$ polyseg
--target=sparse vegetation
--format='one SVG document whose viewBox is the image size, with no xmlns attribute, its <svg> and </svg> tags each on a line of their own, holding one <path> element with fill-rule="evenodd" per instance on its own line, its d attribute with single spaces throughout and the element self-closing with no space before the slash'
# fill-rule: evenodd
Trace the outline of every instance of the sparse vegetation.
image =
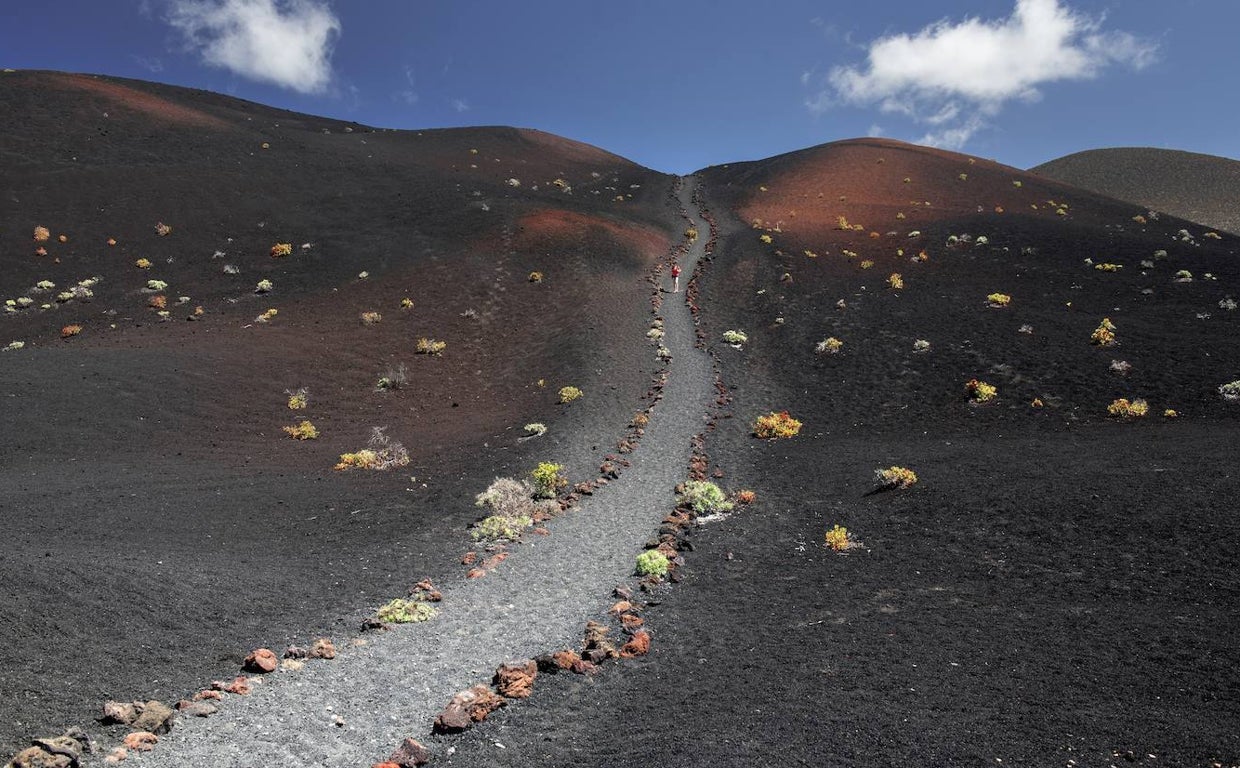
<svg viewBox="0 0 1240 768">
<path fill-rule="evenodd" d="M 388 366 L 384 374 L 380 376 L 376 384 L 377 389 L 385 391 L 394 391 L 403 389 L 408 384 L 408 374 L 406 366 L 402 363 L 394 366 Z"/>
<path fill-rule="evenodd" d="M 145 258 L 140 258 L 135 261 L 135 266 L 141 269 L 148 269 L 152 266 L 152 262 Z"/>
<path fill-rule="evenodd" d="M 1111 403 L 1107 408 L 1108 414 L 1114 417 L 1129 419 L 1130 418 L 1142 417 L 1146 415 L 1148 411 L 1148 405 L 1146 401 L 1142 399 L 1135 399 L 1131 401 L 1125 398 L 1118 398 Z"/>
<path fill-rule="evenodd" d="M 1010 305 L 1011 300 L 1011 296 L 1003 293 L 996 292 L 988 295 L 987 298 L 987 304 L 993 308 L 1004 308 Z"/>
<path fill-rule="evenodd" d="M 254 292 L 260 294 L 267 293 L 273 290 L 273 283 L 268 279 L 261 279 L 256 285 Z"/>
<path fill-rule="evenodd" d="M 748 341 L 747 334 L 741 331 L 735 330 L 727 330 L 722 335 L 723 340 L 729 344 L 736 346 L 742 345 Z"/>
<path fill-rule="evenodd" d="M 756 437 L 764 439 L 789 438 L 798 435 L 803 423 L 792 417 L 787 410 L 780 412 L 774 412 L 758 417 L 753 426 L 753 432 Z"/>
<path fill-rule="evenodd" d="M 581 398 L 584 394 L 582 390 L 574 386 L 565 386 L 559 390 L 559 403 L 564 404 L 569 403 Z"/>
<path fill-rule="evenodd" d="M 1240 402 L 1240 380 L 1236 380 L 1222 385 L 1218 387 L 1218 391 L 1223 398 L 1230 402 Z"/>
<path fill-rule="evenodd" d="M 50 232 L 48 228 L 41 226 L 36 226 L 33 231 L 33 239 L 37 242 L 45 242 L 49 240 L 50 236 Z"/>
<path fill-rule="evenodd" d="M 994 399 L 997 394 L 997 390 L 994 386 L 979 380 L 975 378 L 966 383 L 965 388 L 968 398 L 975 403 L 985 403 Z"/>
<path fill-rule="evenodd" d="M 505 541 L 514 542 L 520 540 L 524 531 L 533 526 L 533 519 L 528 516 L 512 516 L 496 514 L 485 518 L 473 527 L 470 534 L 472 539 L 476 541 Z"/>
<path fill-rule="evenodd" d="M 1108 318 L 1104 318 L 1092 333 L 1090 339 L 1092 344 L 1103 347 L 1110 347 L 1117 343 L 1115 332 L 1116 328 L 1114 324 Z"/>
<path fill-rule="evenodd" d="M 376 613 L 376 618 L 383 623 L 399 624 L 424 622 L 434 617 L 437 613 L 437 609 L 425 602 L 406 598 L 396 598 L 381 606 Z"/>
<path fill-rule="evenodd" d="M 667 557 L 661 551 L 651 549 L 639 554 L 636 558 L 636 573 L 640 576 L 652 576 L 663 577 L 667 575 L 670 563 Z"/>
<path fill-rule="evenodd" d="M 535 498 L 546 499 L 554 498 L 559 492 L 568 485 L 568 478 L 563 474 L 564 466 L 550 462 L 540 462 L 536 468 L 530 473 L 533 482 Z"/>
<path fill-rule="evenodd" d="M 736 502 L 745 505 L 753 504 L 756 501 L 757 495 L 753 490 L 742 490 L 737 492 L 736 497 Z"/>
<path fill-rule="evenodd" d="M 913 351 L 919 353 L 924 353 L 930 351 L 932 345 L 928 340 L 922 339 L 915 339 L 913 346 Z"/>
<path fill-rule="evenodd" d="M 274 308 L 269 308 L 255 318 L 255 322 L 263 324 L 268 323 L 278 315 L 278 309 Z"/>
<path fill-rule="evenodd" d="M 270 251 L 272 258 L 277 258 L 291 255 L 292 251 L 292 247 L 291 243 L 276 243 L 271 247 Z"/>
<path fill-rule="evenodd" d="M 155 225 L 155 230 L 158 235 L 162 237 L 171 234 L 173 228 L 161 221 Z"/>
<path fill-rule="evenodd" d="M 918 478 L 915 472 L 907 468 L 893 465 L 887 468 L 875 469 L 875 477 L 880 487 L 886 488 L 905 489 L 917 483 Z"/>
<path fill-rule="evenodd" d="M 825 544 L 832 550 L 837 552 L 844 551 L 853 547 L 854 545 L 847 528 L 837 524 L 825 533 Z"/>
<path fill-rule="evenodd" d="M 530 423 L 523 427 L 524 431 L 528 437 L 536 437 L 544 435 L 548 429 L 544 423 Z"/>
<path fill-rule="evenodd" d="M 724 493 L 715 483 L 707 481 L 686 481 L 683 486 L 683 490 L 677 500 L 679 505 L 687 505 L 697 514 L 701 515 L 714 514 L 731 510 L 733 506 Z"/>
<path fill-rule="evenodd" d="M 844 343 L 836 337 L 828 337 L 816 345 L 815 350 L 816 354 L 838 354 L 842 349 Z"/>
<path fill-rule="evenodd" d="M 888 283 L 891 289 L 898 290 L 903 289 L 904 285 L 904 282 L 900 273 L 892 273 L 888 279 Z"/>
<path fill-rule="evenodd" d="M 288 396 L 287 403 L 288 410 L 303 410 L 308 407 L 309 397 L 309 392 L 307 388 L 303 387 L 294 390 L 286 390 L 285 394 Z"/>
<path fill-rule="evenodd" d="M 61 328 L 61 337 L 65 339 L 77 336 L 82 332 L 83 328 L 80 324 L 70 324 Z"/>
<path fill-rule="evenodd" d="M 333 469 L 338 470 L 359 469 L 384 470 L 409 464 L 408 452 L 400 443 L 389 438 L 385 433 L 385 428 L 374 427 L 366 448 L 354 453 L 341 454 L 339 462 Z"/>
<path fill-rule="evenodd" d="M 544 278 L 544 274 L 539 271 L 532 271 L 528 277 L 528 281 L 532 283 L 539 283 L 543 282 Z"/>
<path fill-rule="evenodd" d="M 374 325 L 380 323 L 382 320 L 382 314 L 376 311 L 365 311 L 360 314 L 361 322 L 365 325 Z"/>
<path fill-rule="evenodd" d="M 283 431 L 288 434 L 291 438 L 299 440 L 310 440 L 317 439 L 319 435 L 317 428 L 308 420 L 302 420 L 299 424 L 290 426 L 283 427 Z"/>
<path fill-rule="evenodd" d="M 446 349 L 447 343 L 445 342 L 425 337 L 420 337 L 415 344 L 415 352 L 419 354 L 434 355 L 439 355 Z"/>
<path fill-rule="evenodd" d="M 147 281 L 146 286 L 147 290 L 151 291 L 160 292 L 166 290 L 168 285 L 165 281 L 154 279 Z"/>
<path fill-rule="evenodd" d="M 1118 264 L 1107 262 L 1094 264 L 1094 269 L 1098 271 L 1114 273 L 1119 271 L 1123 268 L 1123 264 Z"/>
</svg>

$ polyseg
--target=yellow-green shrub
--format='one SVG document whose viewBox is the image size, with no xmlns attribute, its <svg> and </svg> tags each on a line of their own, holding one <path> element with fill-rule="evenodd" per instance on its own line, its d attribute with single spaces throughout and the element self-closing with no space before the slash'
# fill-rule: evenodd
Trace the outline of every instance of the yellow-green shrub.
<svg viewBox="0 0 1240 768">
<path fill-rule="evenodd" d="M 787 410 L 779 412 L 774 412 L 758 417 L 754 424 L 753 429 L 755 436 L 765 439 L 784 438 L 789 438 L 797 435 L 803 423 L 792 417 Z"/>
</svg>

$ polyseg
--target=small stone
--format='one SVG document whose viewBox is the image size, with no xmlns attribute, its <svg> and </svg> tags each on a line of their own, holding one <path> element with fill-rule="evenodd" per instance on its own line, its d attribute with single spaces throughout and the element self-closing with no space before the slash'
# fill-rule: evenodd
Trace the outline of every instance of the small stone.
<svg viewBox="0 0 1240 768">
<path fill-rule="evenodd" d="M 625 658 L 630 658 L 648 653 L 650 648 L 650 636 L 646 631 L 642 630 L 636 632 L 628 642 L 621 648 L 620 655 Z"/>
<path fill-rule="evenodd" d="M 101 720 L 104 724 L 119 724 L 130 725 L 137 717 L 137 712 L 134 704 L 130 703 L 113 701 L 109 700 L 104 705 Z"/>
<path fill-rule="evenodd" d="M 221 700 L 223 697 L 222 693 L 218 690 L 203 690 L 193 695 L 193 701 L 210 700 Z"/>
<path fill-rule="evenodd" d="M 68 756 L 50 753 L 38 746 L 31 746 L 18 753 L 8 765 L 8 768 L 71 768 L 77 765 L 76 761 Z"/>
<path fill-rule="evenodd" d="M 188 704 L 184 707 L 180 707 L 180 711 L 183 716 L 205 718 L 217 713 L 218 709 L 215 705 L 205 701 L 197 702 L 182 702 Z"/>
<path fill-rule="evenodd" d="M 632 630 L 640 627 L 644 625 L 644 619 L 641 617 L 634 614 L 627 613 L 620 616 L 620 620 L 623 627 L 627 630 Z"/>
<path fill-rule="evenodd" d="M 461 559 L 462 565 L 470 566 L 476 562 L 478 555 L 476 551 L 471 551 L 463 555 Z"/>
<path fill-rule="evenodd" d="M 313 643 L 309 653 L 310 657 L 320 659 L 335 659 L 337 651 L 332 641 L 328 638 L 319 638 Z"/>
<path fill-rule="evenodd" d="M 242 676 L 238 676 L 232 681 L 225 685 L 222 689 L 226 692 L 238 695 L 247 695 L 252 691 L 252 687 L 248 678 Z"/>
<path fill-rule="evenodd" d="M 302 659 L 307 657 L 309 653 L 306 649 L 295 645 L 289 645 L 284 652 L 284 659 Z"/>
<path fill-rule="evenodd" d="M 609 609 L 609 613 L 616 615 L 620 615 L 633 609 L 632 603 L 627 600 L 622 600 L 617 602 Z"/>
<path fill-rule="evenodd" d="M 244 660 L 243 669 L 248 672 L 265 674 L 275 671 L 278 666 L 278 660 L 275 654 L 271 650 L 264 648 L 260 648 L 251 652 Z"/>
<path fill-rule="evenodd" d="M 468 728 L 473 724 L 485 720 L 490 713 L 506 704 L 506 700 L 492 692 L 485 684 L 478 684 L 455 695 L 442 712 L 436 717 L 434 728 L 437 733 L 458 733 Z"/>
<path fill-rule="evenodd" d="M 151 700 L 140 706 L 140 711 L 137 718 L 130 724 L 138 731 L 143 731 L 158 734 L 164 734 L 171 730 L 175 717 L 175 713 L 173 709 L 159 701 Z"/>
<path fill-rule="evenodd" d="M 484 559 L 480 565 L 484 570 L 492 570 L 504 561 L 508 556 L 508 552 L 500 552 Z"/>
<path fill-rule="evenodd" d="M 577 674 L 588 675 L 596 674 L 597 670 L 597 665 L 585 659 L 579 659 L 571 666 L 571 671 Z"/>
<path fill-rule="evenodd" d="M 559 669 L 566 670 L 573 669 L 574 665 L 581 660 L 580 655 L 571 650 L 562 650 L 552 654 L 552 658 Z"/>
<path fill-rule="evenodd" d="M 430 751 L 422 744 L 411 738 L 406 738 L 394 752 L 388 758 L 390 764 L 394 764 L 399 768 L 415 768 L 429 763 L 432 757 Z"/>
<path fill-rule="evenodd" d="M 393 762 L 387 761 L 388 762 L 377 763 L 372 765 L 371 768 L 400 768 L 399 764 Z"/>
<path fill-rule="evenodd" d="M 528 698 L 532 693 L 534 682 L 537 675 L 537 663 L 532 660 L 503 663 L 496 670 L 493 681 L 498 693 L 507 698 Z"/>
<path fill-rule="evenodd" d="M 114 747 L 104 759 L 105 763 L 114 764 L 122 762 L 128 758 L 128 750 L 124 747 Z"/>
<path fill-rule="evenodd" d="M 467 572 L 466 577 L 469 579 L 474 579 L 484 577 L 486 574 L 486 570 L 479 568 L 473 568 Z"/>
<path fill-rule="evenodd" d="M 125 747 L 132 750 L 145 752 L 153 750 L 155 744 L 159 741 L 159 737 L 153 733 L 145 731 L 135 731 L 128 734 L 124 737 L 124 743 Z"/>
<path fill-rule="evenodd" d="M 623 600 L 631 601 L 633 595 L 632 590 L 625 586 L 617 586 L 613 591 L 614 596 Z"/>
<path fill-rule="evenodd" d="M 294 672 L 301 671 L 305 666 L 305 662 L 297 659 L 290 659 L 283 659 L 280 664 L 280 668 L 288 672 Z"/>
</svg>

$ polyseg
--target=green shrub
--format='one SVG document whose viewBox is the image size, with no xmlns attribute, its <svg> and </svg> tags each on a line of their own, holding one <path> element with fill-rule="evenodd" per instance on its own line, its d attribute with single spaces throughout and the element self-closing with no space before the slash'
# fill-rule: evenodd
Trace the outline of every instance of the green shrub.
<svg viewBox="0 0 1240 768">
<path fill-rule="evenodd" d="M 474 526 L 470 536 L 476 541 L 516 541 L 520 539 L 524 531 L 533 525 L 532 517 L 525 516 L 511 517 L 500 513 L 486 518 Z"/>
<path fill-rule="evenodd" d="M 378 609 L 376 616 L 379 620 L 385 623 L 411 623 L 427 621 L 437 614 L 437 610 L 427 603 L 409 599 L 395 598 Z"/>
<path fill-rule="evenodd" d="M 640 576 L 666 576 L 669 568 L 669 560 L 663 553 L 656 550 L 648 550 L 636 556 L 636 573 Z"/>
<path fill-rule="evenodd" d="M 554 498 L 560 490 L 568 485 L 568 480 L 563 474 L 564 465 L 548 462 L 541 462 L 531 473 L 534 485 L 534 497 L 542 499 Z"/>
<path fill-rule="evenodd" d="M 733 508 L 732 502 L 728 501 L 723 491 L 714 483 L 707 481 L 689 481 L 684 484 L 684 490 L 678 499 L 678 503 L 688 505 L 698 514 L 709 514 L 728 511 Z"/>
</svg>

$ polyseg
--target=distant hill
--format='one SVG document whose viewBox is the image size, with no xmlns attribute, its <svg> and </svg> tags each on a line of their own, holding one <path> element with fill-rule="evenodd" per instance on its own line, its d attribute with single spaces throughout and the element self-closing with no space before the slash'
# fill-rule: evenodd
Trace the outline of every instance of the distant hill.
<svg viewBox="0 0 1240 768">
<path fill-rule="evenodd" d="M 1031 172 L 1076 186 L 1171 214 L 1210 227 L 1240 234 L 1240 209 L 1235 204 L 1240 198 L 1240 161 L 1204 154 L 1153 148 L 1110 148 L 1082 151 L 1036 166 Z"/>
</svg>

